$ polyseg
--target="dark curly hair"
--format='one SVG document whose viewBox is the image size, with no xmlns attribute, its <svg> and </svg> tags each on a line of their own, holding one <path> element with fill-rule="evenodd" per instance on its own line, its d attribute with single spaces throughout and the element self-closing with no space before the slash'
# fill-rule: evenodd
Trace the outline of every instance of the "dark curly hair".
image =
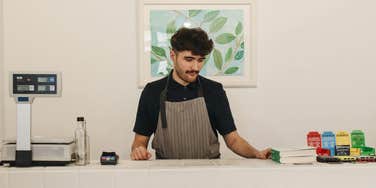
<svg viewBox="0 0 376 188">
<path fill-rule="evenodd" d="M 178 52 L 185 51 L 191 51 L 193 55 L 197 55 L 204 56 L 208 55 L 212 50 L 213 48 L 213 42 L 208 36 L 206 32 L 200 28 L 187 28 L 183 27 L 176 31 L 175 33 L 171 38 L 170 42 L 173 50 Z"/>
</svg>

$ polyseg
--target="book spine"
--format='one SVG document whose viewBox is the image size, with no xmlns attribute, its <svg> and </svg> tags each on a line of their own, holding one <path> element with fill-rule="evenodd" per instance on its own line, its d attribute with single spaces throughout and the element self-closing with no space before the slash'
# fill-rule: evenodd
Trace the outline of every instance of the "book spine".
<svg viewBox="0 0 376 188">
<path fill-rule="evenodd" d="M 276 150 L 272 149 L 271 153 L 271 157 L 273 161 L 280 163 L 280 152 Z"/>
</svg>

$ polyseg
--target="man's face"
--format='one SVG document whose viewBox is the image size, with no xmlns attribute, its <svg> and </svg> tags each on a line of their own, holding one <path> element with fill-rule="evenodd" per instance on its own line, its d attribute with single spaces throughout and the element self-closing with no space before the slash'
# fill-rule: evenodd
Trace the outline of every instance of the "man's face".
<svg viewBox="0 0 376 188">
<path fill-rule="evenodd" d="M 176 73 L 179 79 L 187 84 L 195 81 L 196 80 L 200 70 L 201 70 L 204 64 L 205 56 L 195 55 L 192 54 L 191 51 L 186 51 L 176 52 L 173 50 L 170 51 L 170 56 L 171 58 L 174 62 L 174 70 Z M 175 80 L 178 81 L 180 80 Z"/>
</svg>

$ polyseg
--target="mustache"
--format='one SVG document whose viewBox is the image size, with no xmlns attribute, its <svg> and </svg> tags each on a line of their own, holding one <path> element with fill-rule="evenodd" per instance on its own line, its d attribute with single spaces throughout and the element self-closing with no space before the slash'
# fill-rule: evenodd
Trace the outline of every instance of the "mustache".
<svg viewBox="0 0 376 188">
<path fill-rule="evenodd" d="M 192 71 L 187 71 L 184 73 L 191 74 L 189 73 L 194 73 L 199 74 L 199 71 L 190 70 Z"/>
</svg>

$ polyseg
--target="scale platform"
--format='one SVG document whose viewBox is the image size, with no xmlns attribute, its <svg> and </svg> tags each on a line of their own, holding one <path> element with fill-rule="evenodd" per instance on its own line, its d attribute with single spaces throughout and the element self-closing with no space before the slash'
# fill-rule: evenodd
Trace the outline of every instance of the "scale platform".
<svg viewBox="0 0 376 188">
<path fill-rule="evenodd" d="M 41 138 L 31 138 L 32 160 L 32 166 L 63 166 L 68 164 L 74 161 L 75 157 L 74 151 L 75 149 L 75 144 L 73 138 L 63 138 L 59 139 L 55 138 L 51 139 Z M 15 138 L 10 140 L 4 140 L 3 142 L 1 156 L 1 164 L 6 165 L 14 166 L 15 164 L 16 142 Z"/>
</svg>

